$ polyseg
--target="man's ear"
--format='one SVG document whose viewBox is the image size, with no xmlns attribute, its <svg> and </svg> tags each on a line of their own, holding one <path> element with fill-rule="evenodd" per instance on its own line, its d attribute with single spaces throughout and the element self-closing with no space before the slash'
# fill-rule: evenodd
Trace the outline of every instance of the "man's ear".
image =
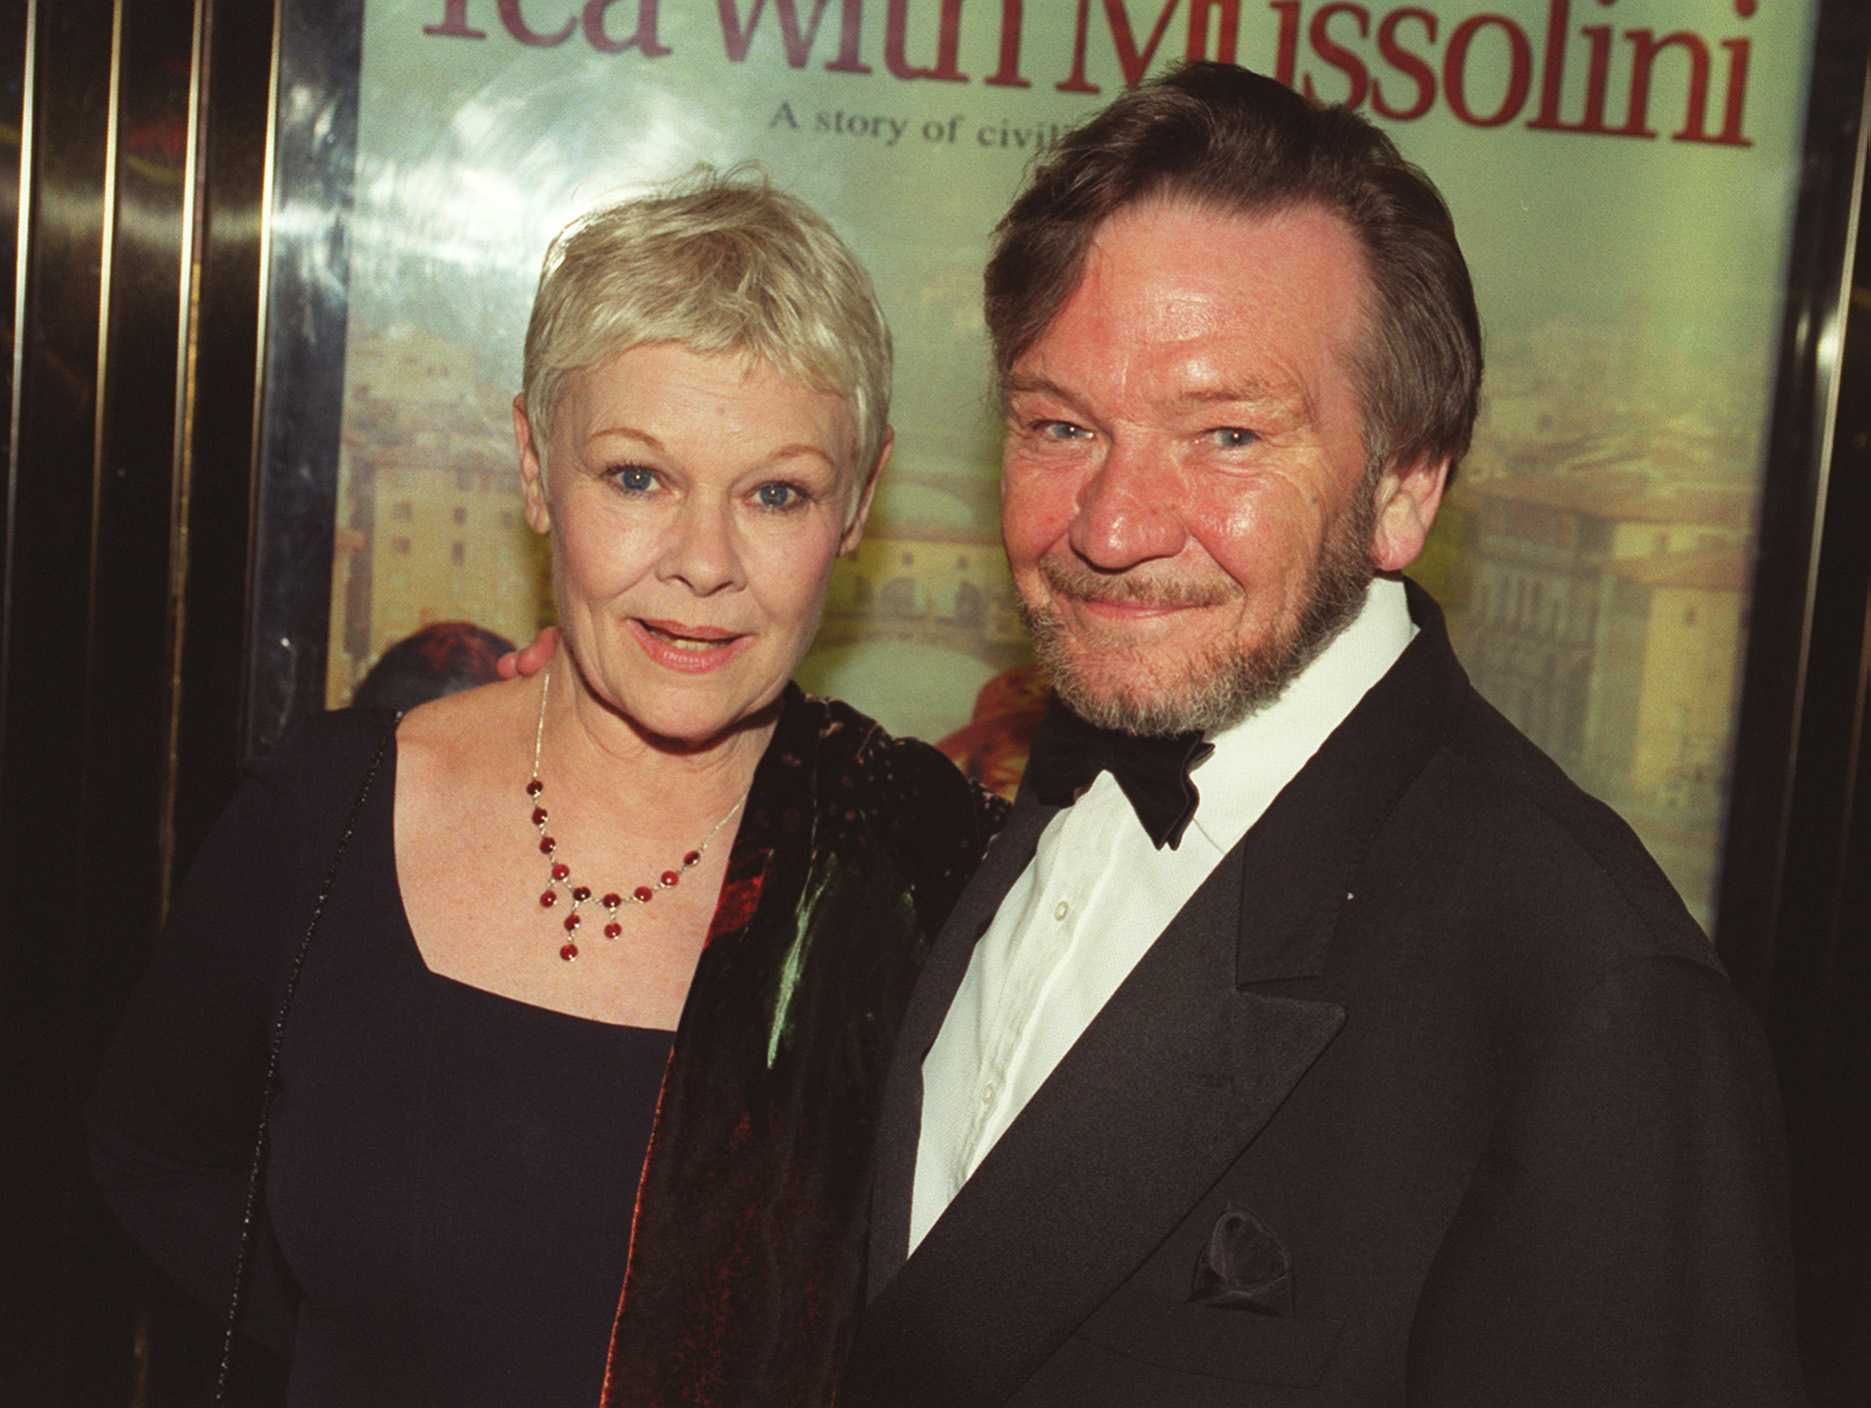
<svg viewBox="0 0 1871 1408">
<path fill-rule="evenodd" d="M 839 542 L 838 553 L 842 556 L 853 552 L 859 544 L 872 503 L 879 476 L 890 458 L 894 442 L 894 430 L 886 430 L 884 441 L 876 462 L 871 468 L 860 491 L 854 512 Z"/>
<path fill-rule="evenodd" d="M 530 526 L 538 533 L 544 534 L 550 532 L 550 515 L 545 493 L 544 468 L 522 395 L 515 395 L 512 407 L 513 426 L 523 485 L 525 515 Z"/>
<path fill-rule="evenodd" d="M 1373 564 L 1379 571 L 1394 572 L 1408 567 L 1421 553 L 1440 506 L 1450 467 L 1449 457 L 1424 457 L 1405 467 L 1387 467 L 1381 475 L 1376 490 L 1372 553 Z"/>
</svg>

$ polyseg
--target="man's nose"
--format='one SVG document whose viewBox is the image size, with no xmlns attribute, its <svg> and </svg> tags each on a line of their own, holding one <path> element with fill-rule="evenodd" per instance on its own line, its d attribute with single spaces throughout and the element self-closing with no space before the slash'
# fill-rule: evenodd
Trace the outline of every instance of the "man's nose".
<svg viewBox="0 0 1871 1408">
<path fill-rule="evenodd" d="M 1150 447 L 1114 445 L 1081 489 L 1069 539 L 1073 548 L 1087 563 L 1106 571 L 1122 571 L 1149 561 L 1174 557 L 1181 552 L 1188 538 L 1181 514 L 1181 484 L 1178 472 L 1165 454 Z"/>
<path fill-rule="evenodd" d="M 663 580 L 684 583 L 696 596 L 708 596 L 723 590 L 745 586 L 745 576 L 730 505 L 692 498 L 684 502 L 669 525 L 658 567 Z"/>
</svg>

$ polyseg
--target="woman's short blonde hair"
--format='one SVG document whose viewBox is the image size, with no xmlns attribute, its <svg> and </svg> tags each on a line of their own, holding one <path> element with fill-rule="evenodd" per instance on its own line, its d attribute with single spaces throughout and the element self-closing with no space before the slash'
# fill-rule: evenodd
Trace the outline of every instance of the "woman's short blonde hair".
<svg viewBox="0 0 1871 1408">
<path fill-rule="evenodd" d="M 525 341 L 522 399 L 543 463 L 565 377 L 637 346 L 674 342 L 700 354 L 743 353 L 806 385 L 842 396 L 850 406 L 857 474 L 869 473 L 887 438 L 893 355 L 890 334 L 867 272 L 829 224 L 806 204 L 757 176 L 704 171 L 666 188 L 592 209 L 559 233 L 546 254 Z"/>
</svg>

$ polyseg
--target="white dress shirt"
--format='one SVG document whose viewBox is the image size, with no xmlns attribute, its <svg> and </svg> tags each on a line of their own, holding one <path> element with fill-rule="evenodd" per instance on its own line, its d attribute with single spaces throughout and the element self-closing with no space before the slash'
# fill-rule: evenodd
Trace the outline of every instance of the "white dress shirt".
<svg viewBox="0 0 1871 1408">
<path fill-rule="evenodd" d="M 1155 848 L 1111 774 L 1102 771 L 1076 802 L 1053 818 L 1039 839 L 1035 857 L 1011 888 L 979 943 L 934 1045 L 923 1062 L 924 1096 L 909 1230 L 912 1251 L 1117 988 L 1201 884 L 1403 651 L 1415 633 L 1400 581 L 1375 579 L 1359 616 L 1270 705 L 1211 738 L 1216 750 L 1191 772 L 1201 800 L 1177 850 Z"/>
</svg>

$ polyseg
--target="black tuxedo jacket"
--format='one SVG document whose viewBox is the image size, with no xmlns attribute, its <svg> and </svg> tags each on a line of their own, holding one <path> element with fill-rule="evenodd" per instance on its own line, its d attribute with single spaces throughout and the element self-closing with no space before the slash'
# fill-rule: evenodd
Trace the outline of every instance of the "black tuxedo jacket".
<svg viewBox="0 0 1871 1408">
<path fill-rule="evenodd" d="M 886 1095 L 863 1316 L 838 1408 L 973 1408 L 977 1405 L 1403 1405 L 1586 1408 L 1793 1404 L 1802 1401 L 1792 1335 L 1783 1148 L 1774 1078 L 1759 1033 L 1676 894 L 1625 824 L 1581 791 L 1471 689 L 1428 597 L 1411 587 L 1419 635 L 1165 931 L 906 1261 L 922 1065 L 978 939 L 1053 811 L 1024 796 L 936 945 L 908 1014 Z"/>
</svg>

